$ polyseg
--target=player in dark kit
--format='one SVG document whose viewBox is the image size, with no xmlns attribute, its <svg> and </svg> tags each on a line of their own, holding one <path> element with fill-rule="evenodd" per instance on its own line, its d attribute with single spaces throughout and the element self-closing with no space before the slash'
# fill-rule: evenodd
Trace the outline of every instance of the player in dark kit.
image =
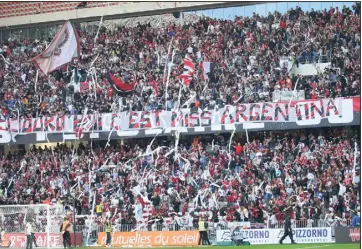
<svg viewBox="0 0 362 249">
<path fill-rule="evenodd" d="M 284 235 L 282 237 L 279 241 L 280 244 L 283 244 L 283 240 L 288 236 L 289 236 L 292 244 L 296 244 L 296 243 L 293 239 L 293 235 L 291 225 L 291 220 L 289 215 L 286 211 L 284 214 L 285 218 L 284 223 Z"/>
</svg>

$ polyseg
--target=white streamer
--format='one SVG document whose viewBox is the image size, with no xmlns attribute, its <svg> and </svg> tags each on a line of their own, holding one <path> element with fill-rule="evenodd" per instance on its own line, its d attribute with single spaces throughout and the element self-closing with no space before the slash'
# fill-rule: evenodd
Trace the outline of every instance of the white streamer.
<svg viewBox="0 0 362 249">
<path fill-rule="evenodd" d="M 353 182 L 354 184 L 356 174 L 356 170 L 357 162 L 358 153 L 357 142 L 355 142 L 354 158 L 353 169 L 353 175 L 352 180 L 353 178 Z"/>
<path fill-rule="evenodd" d="M 250 144 L 249 139 L 248 133 L 247 129 L 245 129 L 247 141 L 248 144 Z"/>
<path fill-rule="evenodd" d="M 228 169 L 230 169 L 230 164 L 232 159 L 231 152 L 231 145 L 233 137 L 237 127 L 237 125 L 235 125 L 235 127 L 232 133 L 229 141 L 228 152 L 229 160 L 228 165 Z"/>
<path fill-rule="evenodd" d="M 14 66 L 12 63 L 8 62 L 2 54 L 0 54 L 0 55 L 3 59 L 6 64 Z"/>
<path fill-rule="evenodd" d="M 94 195 L 93 202 L 92 206 L 91 217 L 94 217 L 94 213 L 96 198 L 96 194 L 97 194 L 95 191 Z M 87 236 L 87 245 L 89 245 L 89 241 L 91 229 L 92 221 L 89 221 L 89 224 Z"/>
<path fill-rule="evenodd" d="M 180 107 L 186 106 L 187 110 L 189 107 L 193 102 L 196 98 L 197 95 L 195 91 L 191 91 L 190 98 L 182 105 Z"/>
<path fill-rule="evenodd" d="M 92 70 L 90 69 L 94 66 L 93 65 L 98 58 L 100 53 L 98 53 L 96 57 L 92 62 L 93 63 L 91 63 L 89 68 L 91 68 L 88 70 Z"/>
<path fill-rule="evenodd" d="M 184 87 L 185 86 L 181 83 L 180 85 L 179 92 L 178 96 L 177 109 L 181 108 L 181 97 L 182 91 Z"/>
<path fill-rule="evenodd" d="M 173 61 L 172 61 L 169 63 L 167 63 L 168 62 L 169 54 L 170 54 L 173 40 L 173 36 L 172 36 L 169 46 L 167 54 L 167 58 L 164 70 L 164 75 L 166 71 L 166 65 L 168 66 L 167 78 L 166 83 L 165 100 L 165 104 L 167 103 L 168 87 L 169 79 L 171 71 L 171 66 L 172 68 Z M 175 52 L 174 50 L 173 53 Z M 173 55 L 172 58 L 173 60 Z M 163 80 L 164 82 L 164 79 Z"/>
<path fill-rule="evenodd" d="M 295 95 L 296 90 L 299 80 L 299 78 L 298 78 L 296 83 L 291 97 L 289 102 L 288 107 L 289 107 L 291 103 L 293 98 Z"/>
<path fill-rule="evenodd" d="M 34 88 L 35 88 L 35 92 L 37 92 L 37 85 L 39 73 L 39 70 L 37 70 L 36 73 L 36 78 Z"/>
<path fill-rule="evenodd" d="M 102 15 L 99 25 L 96 35 L 94 39 L 94 43 L 96 43 L 96 41 L 97 41 L 100 29 L 103 23 L 103 15 Z"/>
</svg>

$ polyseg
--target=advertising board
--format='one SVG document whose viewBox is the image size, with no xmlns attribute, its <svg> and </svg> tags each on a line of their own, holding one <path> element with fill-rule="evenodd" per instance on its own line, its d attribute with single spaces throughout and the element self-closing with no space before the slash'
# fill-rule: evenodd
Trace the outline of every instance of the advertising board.
<svg viewBox="0 0 362 249">
<path fill-rule="evenodd" d="M 360 227 L 337 227 L 335 228 L 336 238 L 336 243 L 361 243 L 361 232 Z"/>
<path fill-rule="evenodd" d="M 271 244 L 273 234 L 272 233 L 273 230 L 265 229 L 253 229 L 251 230 L 244 230 L 234 233 L 234 236 L 236 236 L 239 238 L 237 239 L 242 238 L 248 241 L 253 245 L 258 244 Z M 217 230 L 216 235 L 217 241 L 217 245 L 230 245 L 232 235 L 230 230 Z"/>
<path fill-rule="evenodd" d="M 197 246 L 199 241 L 199 231 L 156 231 L 152 232 L 116 232 L 112 233 L 112 247 L 134 247 L 157 246 Z M 106 245 L 106 232 L 98 232 L 98 244 L 104 246 Z"/>
<path fill-rule="evenodd" d="M 280 239 L 284 233 L 284 229 L 251 229 L 249 230 L 243 230 L 233 233 L 234 238 L 240 239 L 244 239 L 252 244 L 278 244 Z M 322 227 L 320 228 L 299 228 L 293 229 L 293 237 L 296 242 L 301 244 L 306 243 L 327 243 L 332 242 L 332 236 L 330 227 Z M 230 230 L 218 230 L 216 234 L 217 242 L 218 245 L 229 245 L 232 240 L 232 235 Z M 291 242 L 288 236 L 283 243 L 291 243 Z"/>
<path fill-rule="evenodd" d="M 26 235 L 23 233 L 5 233 L 2 238 L 2 240 L 6 243 L 11 242 L 10 247 L 11 248 L 25 248 L 26 246 Z M 57 247 L 62 248 L 63 246 L 63 238 L 62 233 L 50 233 L 50 247 Z M 47 247 L 47 233 L 35 233 L 36 241 L 38 246 L 41 247 Z M 82 238 L 81 233 L 76 233 L 76 245 L 81 247 L 82 243 Z M 73 237 L 74 236 L 71 232 L 71 238 L 72 244 L 74 244 Z"/>
</svg>

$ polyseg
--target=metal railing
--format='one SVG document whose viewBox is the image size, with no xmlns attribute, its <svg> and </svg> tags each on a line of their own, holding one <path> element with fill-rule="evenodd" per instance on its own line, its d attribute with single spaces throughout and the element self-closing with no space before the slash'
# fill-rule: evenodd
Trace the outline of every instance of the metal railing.
<svg viewBox="0 0 362 249">
<path fill-rule="evenodd" d="M 114 232 L 115 231 L 123 232 L 142 231 L 177 231 L 194 230 L 198 228 L 194 226 L 181 226 L 177 224 L 151 224 L 153 225 L 147 224 L 142 225 L 124 224 L 117 224 L 112 227 Z M 88 233 L 89 227 L 90 226 L 84 225 L 76 225 L 76 232 L 87 233 Z M 103 232 L 105 231 L 105 227 L 104 225 L 100 225 L 96 227 L 91 227 L 90 231 L 93 232 Z"/>
<path fill-rule="evenodd" d="M 317 227 L 329 227 L 331 226 L 329 222 L 326 220 L 292 220 L 292 228 L 298 228 Z M 284 223 L 281 221 L 274 223 L 270 221 L 269 221 L 267 225 L 268 225 L 268 228 L 275 228 L 279 229 L 284 228 Z M 349 220 L 345 220 L 345 222 L 339 221 L 337 221 L 336 225 L 339 226 L 350 226 L 351 224 L 351 219 L 347 219 Z"/>
<path fill-rule="evenodd" d="M 297 58 L 299 64 L 309 64 L 322 63 L 326 63 L 331 62 L 331 61 L 330 57 L 326 54 L 327 55 L 321 55 L 317 54 L 313 56 L 301 56 Z"/>
<path fill-rule="evenodd" d="M 132 224 L 117 224 L 113 226 L 113 232 L 131 232 L 136 231 L 140 232 L 149 231 L 177 231 L 194 230 L 198 230 L 196 223 L 192 226 L 173 224 L 144 224 L 140 225 Z M 349 218 L 348 220 L 338 221 L 332 225 L 325 220 L 292 220 L 292 228 L 330 227 L 334 228 L 338 226 L 351 226 L 351 221 Z M 105 225 L 91 226 L 90 231 L 88 225 L 76 225 L 76 232 L 82 233 L 83 237 L 83 241 L 86 242 L 89 234 L 89 239 L 87 244 L 89 245 L 97 243 L 97 238 L 98 232 L 105 232 Z M 210 241 L 215 242 L 216 240 L 216 230 L 229 230 L 232 223 L 224 223 L 222 222 L 218 223 L 208 222 L 208 229 L 209 237 Z M 284 225 L 282 221 L 273 222 L 271 221 L 266 221 L 263 223 L 250 223 L 250 229 L 283 229 Z"/>
<path fill-rule="evenodd" d="M 273 102 L 290 101 L 290 99 L 295 100 L 305 100 L 305 91 L 303 90 L 298 90 L 294 91 L 290 90 L 275 90 L 272 94 L 273 98 Z"/>
<path fill-rule="evenodd" d="M 192 230 L 197 229 L 197 225 L 195 223 L 193 226 L 173 224 L 144 224 L 140 225 L 132 224 L 117 224 L 113 226 L 113 230 L 122 232 L 141 231 L 171 231 Z M 330 225 L 327 220 L 292 220 L 292 228 L 317 227 L 329 227 Z M 284 225 L 283 221 L 279 221 L 275 222 L 271 221 L 266 221 L 263 223 L 250 223 L 250 229 L 262 229 L 266 228 L 273 229 L 283 229 Z M 232 225 L 238 222 L 230 223 L 218 223 L 208 222 L 209 229 L 218 229 L 220 230 L 229 229 Z M 76 232 L 87 233 L 89 229 L 89 225 L 76 225 Z M 90 231 L 103 232 L 105 231 L 105 225 L 100 225 L 98 226 L 91 226 Z M 347 219 L 343 221 L 337 221 L 336 226 L 351 226 L 351 219 Z"/>
</svg>

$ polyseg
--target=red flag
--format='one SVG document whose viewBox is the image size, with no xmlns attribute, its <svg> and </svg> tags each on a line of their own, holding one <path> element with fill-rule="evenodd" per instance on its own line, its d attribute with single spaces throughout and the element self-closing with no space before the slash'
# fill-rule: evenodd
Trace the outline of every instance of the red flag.
<svg viewBox="0 0 362 249">
<path fill-rule="evenodd" d="M 132 91 L 137 83 L 137 80 L 134 80 L 136 81 L 130 84 L 127 84 L 123 82 L 119 79 L 115 77 L 112 73 L 109 72 L 106 76 L 109 82 L 114 88 L 116 91 L 120 91 L 127 92 Z"/>
<path fill-rule="evenodd" d="M 189 74 L 185 73 L 184 73 L 179 76 L 178 77 L 183 85 L 188 86 L 189 86 L 192 80 L 192 78 Z"/>
<path fill-rule="evenodd" d="M 195 71 L 195 65 L 192 61 L 191 59 L 187 58 L 185 58 L 184 61 L 184 71 L 186 71 L 192 73 Z"/>
<path fill-rule="evenodd" d="M 189 86 L 192 80 L 192 77 L 195 71 L 195 65 L 191 59 L 187 58 L 185 58 L 184 61 L 184 72 L 179 76 L 178 77 L 184 86 Z"/>
</svg>

